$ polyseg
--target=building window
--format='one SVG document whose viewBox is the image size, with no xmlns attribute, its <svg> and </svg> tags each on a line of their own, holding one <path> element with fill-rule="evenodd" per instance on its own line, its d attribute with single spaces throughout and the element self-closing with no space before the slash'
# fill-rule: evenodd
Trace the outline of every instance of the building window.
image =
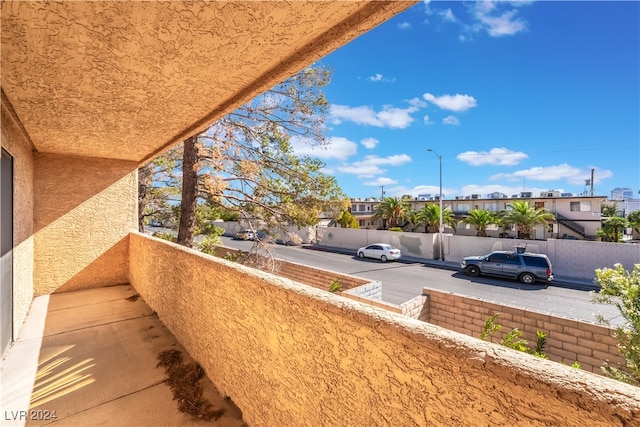
<svg viewBox="0 0 640 427">
<path fill-rule="evenodd" d="M 543 202 L 534 202 L 534 207 L 536 210 L 539 209 L 545 208 L 545 203 Z"/>
<path fill-rule="evenodd" d="M 361 205 L 363 204 L 359 205 L 358 206 L 358 211 L 360 212 L 364 212 L 365 210 L 365 205 Z"/>
<path fill-rule="evenodd" d="M 471 205 L 468 203 L 458 203 L 457 206 L 457 211 L 460 212 L 469 212 Z"/>
<path fill-rule="evenodd" d="M 496 202 L 492 202 L 494 203 L 484 203 L 484 209 L 487 210 L 494 212 L 497 212 L 498 210 L 498 203 Z"/>
<path fill-rule="evenodd" d="M 570 211 L 575 212 L 584 212 L 591 211 L 591 202 L 589 201 L 583 201 L 579 202 L 570 202 Z"/>
<path fill-rule="evenodd" d="M 360 227 L 364 227 L 365 225 L 365 221 L 363 220 L 359 220 L 359 225 Z"/>
</svg>

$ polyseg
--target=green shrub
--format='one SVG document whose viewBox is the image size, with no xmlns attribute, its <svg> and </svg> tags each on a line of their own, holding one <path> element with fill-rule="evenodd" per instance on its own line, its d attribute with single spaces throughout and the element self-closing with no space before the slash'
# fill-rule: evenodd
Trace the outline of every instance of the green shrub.
<svg viewBox="0 0 640 427">
<path fill-rule="evenodd" d="M 528 346 L 528 342 L 523 338 L 523 332 L 517 328 L 515 328 L 505 335 L 500 343 L 501 345 L 520 351 L 527 353 L 532 353 Z"/>
<path fill-rule="evenodd" d="M 530 348 L 527 341 L 523 338 L 524 333 L 516 327 L 504 336 L 500 343 L 501 345 L 520 351 L 531 354 L 537 357 L 544 358 L 548 358 L 543 352 L 546 342 L 547 335 L 542 331 L 537 330 L 536 348 L 534 349 Z M 501 330 L 503 326 L 495 322 L 500 315 L 499 313 L 495 313 L 486 320 L 482 328 L 480 335 L 481 339 L 486 340 L 492 334 Z"/>
<path fill-rule="evenodd" d="M 404 230 L 402 228 L 398 227 L 393 227 L 389 228 L 389 231 L 399 232 L 403 232 Z"/>
<path fill-rule="evenodd" d="M 482 340 L 486 340 L 492 334 L 501 330 L 502 326 L 499 324 L 495 323 L 495 321 L 500 315 L 499 313 L 495 313 L 495 314 L 489 317 L 485 322 L 482 328 L 480 336 Z"/>
<path fill-rule="evenodd" d="M 595 270 L 596 277 L 595 281 L 601 288 L 599 293 L 592 292 L 592 301 L 596 303 L 602 303 L 616 306 L 622 318 L 626 321 L 624 325 L 617 327 L 615 331 L 618 342 L 617 346 L 620 353 L 626 360 L 626 367 L 618 368 L 605 364 L 602 369 L 605 374 L 620 381 L 635 385 L 640 385 L 640 264 L 635 264 L 633 270 L 627 272 L 621 264 L 615 264 L 613 269 L 609 268 Z M 596 319 L 602 324 L 610 326 L 609 321 L 599 314 Z"/>
<path fill-rule="evenodd" d="M 342 287 L 342 286 L 341 282 L 337 279 L 334 279 L 331 283 L 329 290 L 329 292 L 335 293 L 339 291 Z"/>
<path fill-rule="evenodd" d="M 223 258 L 228 261 L 235 262 L 237 262 L 238 258 L 238 255 L 234 252 L 229 252 L 225 254 Z"/>
<path fill-rule="evenodd" d="M 215 248 L 221 244 L 221 239 L 217 236 L 205 236 L 202 242 L 197 245 L 197 248 L 202 252 L 211 255 L 215 255 Z"/>
<path fill-rule="evenodd" d="M 162 232 L 156 232 L 152 235 L 155 237 L 175 243 L 177 241 L 177 237 L 171 234 L 172 233 Z"/>
</svg>

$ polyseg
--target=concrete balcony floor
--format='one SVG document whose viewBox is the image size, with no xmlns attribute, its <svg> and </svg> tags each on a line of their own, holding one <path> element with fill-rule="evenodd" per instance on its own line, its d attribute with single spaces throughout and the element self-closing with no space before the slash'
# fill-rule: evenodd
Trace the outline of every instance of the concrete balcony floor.
<svg viewBox="0 0 640 427">
<path fill-rule="evenodd" d="M 35 298 L 17 341 L 5 354 L 0 364 L 0 425 L 105 426 L 244 426 L 240 412 L 227 400 L 223 399 L 205 375 L 198 383 L 204 388 L 203 395 L 212 405 L 212 409 L 225 409 L 224 414 L 216 420 L 207 422 L 181 412 L 166 381 L 165 368 L 157 367 L 159 352 L 176 349 L 182 352 L 184 363 L 193 362 L 185 350 L 131 286 L 123 285 L 48 295 Z M 55 410 L 56 419 L 39 419 L 52 415 Z"/>
</svg>

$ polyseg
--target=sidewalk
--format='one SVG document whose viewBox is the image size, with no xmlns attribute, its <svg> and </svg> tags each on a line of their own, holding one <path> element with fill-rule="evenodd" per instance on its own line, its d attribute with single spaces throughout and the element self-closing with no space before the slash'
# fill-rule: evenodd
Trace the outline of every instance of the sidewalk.
<svg viewBox="0 0 640 427">
<path fill-rule="evenodd" d="M 553 286 L 586 291 L 598 290 L 600 288 L 592 281 L 564 276 L 559 276 L 554 274 Z M 403 255 L 401 259 L 395 262 L 414 263 L 420 263 L 430 267 L 454 271 L 460 271 L 460 263 L 452 261 L 443 261 L 435 259 L 429 259 L 411 256 L 407 256 Z M 315 244 L 313 245 L 302 245 L 305 249 L 316 250 L 353 255 L 358 248 L 348 249 Z"/>
</svg>

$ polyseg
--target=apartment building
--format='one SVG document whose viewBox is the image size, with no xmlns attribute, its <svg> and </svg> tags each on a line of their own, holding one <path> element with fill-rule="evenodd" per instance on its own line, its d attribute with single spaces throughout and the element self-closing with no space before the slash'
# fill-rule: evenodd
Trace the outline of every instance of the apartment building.
<svg viewBox="0 0 640 427">
<path fill-rule="evenodd" d="M 474 209 L 484 209 L 496 212 L 508 209 L 508 205 L 514 201 L 526 200 L 535 208 L 544 208 L 555 215 L 556 220 L 550 223 L 548 227 L 540 226 L 536 227 L 533 238 L 540 240 L 551 238 L 560 238 L 595 239 L 597 230 L 601 227 L 601 205 L 607 201 L 607 197 L 601 196 L 586 196 L 564 195 L 557 191 L 548 191 L 535 196 L 530 191 L 509 197 L 500 193 L 493 193 L 489 195 L 476 194 L 465 196 L 457 196 L 452 199 L 442 199 L 443 209 L 452 209 L 458 221 L 462 221 L 467 213 Z M 376 229 L 381 227 L 381 222 L 372 219 L 373 213 L 381 201 L 372 197 L 365 199 L 351 199 L 351 212 L 357 219 L 361 228 L 368 229 Z M 428 204 L 439 203 L 437 196 L 427 200 L 424 196 L 408 200 L 412 210 L 418 211 Z M 486 232 L 490 237 L 517 237 L 514 229 L 504 230 L 492 225 Z M 444 231 L 462 235 L 475 235 L 475 230 L 473 226 L 459 223 L 455 231 L 447 227 Z M 423 231 L 425 227 L 421 226 L 411 231 Z"/>
</svg>

